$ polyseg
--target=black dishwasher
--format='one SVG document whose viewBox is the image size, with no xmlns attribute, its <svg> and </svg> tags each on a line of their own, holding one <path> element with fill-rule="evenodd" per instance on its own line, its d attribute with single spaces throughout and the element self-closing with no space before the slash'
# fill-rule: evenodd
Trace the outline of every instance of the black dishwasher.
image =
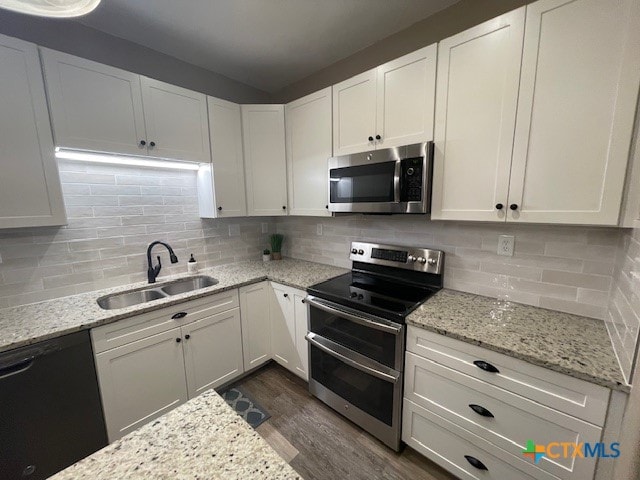
<svg viewBox="0 0 640 480">
<path fill-rule="evenodd" d="M 0 479 L 44 479 L 107 445 L 107 439 L 89 332 L 84 331 L 13 350 L 0 354 Z"/>
</svg>

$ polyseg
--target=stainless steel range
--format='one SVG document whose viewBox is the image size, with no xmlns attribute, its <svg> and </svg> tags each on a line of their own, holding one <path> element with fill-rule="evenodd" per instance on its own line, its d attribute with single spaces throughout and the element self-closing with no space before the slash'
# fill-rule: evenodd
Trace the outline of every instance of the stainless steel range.
<svg viewBox="0 0 640 480">
<path fill-rule="evenodd" d="M 437 250 L 353 242 L 351 248 L 352 271 L 346 274 L 308 288 L 306 300 L 309 311 L 308 340 L 309 362 L 309 389 L 313 395 L 378 438 L 397 452 L 400 448 L 400 435 L 405 339 L 405 317 L 442 287 L 444 262 L 444 252 Z"/>
</svg>

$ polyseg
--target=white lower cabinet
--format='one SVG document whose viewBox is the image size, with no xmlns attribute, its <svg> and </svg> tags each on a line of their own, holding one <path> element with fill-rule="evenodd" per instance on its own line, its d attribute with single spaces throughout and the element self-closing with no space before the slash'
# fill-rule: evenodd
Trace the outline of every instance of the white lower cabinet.
<svg viewBox="0 0 640 480">
<path fill-rule="evenodd" d="M 244 363 L 245 371 L 258 367 L 271 359 L 271 329 L 269 311 L 269 296 L 270 286 L 268 281 L 242 287 L 239 289 L 240 301 Z"/>
<path fill-rule="evenodd" d="M 410 326 L 407 333 L 403 427 L 402 437 L 405 442 L 434 461 L 462 478 L 501 478 L 518 479 L 522 478 L 584 480 L 594 478 L 596 459 L 547 455 L 535 464 L 521 455 L 530 439 L 541 446 L 557 442 L 594 444 L 601 441 L 610 390 L 516 360 L 501 354 Z"/>
<path fill-rule="evenodd" d="M 308 381 L 308 363 L 306 342 L 304 338 L 307 332 L 307 310 L 304 301 L 306 293 L 297 289 L 271 282 L 269 308 L 271 323 L 272 358 L 281 365 L 304 379 Z"/>
<path fill-rule="evenodd" d="M 93 329 L 92 338 L 96 359 L 96 364 L 109 440 L 114 441 L 210 388 L 220 386 L 243 373 L 242 342 L 238 292 L 233 290 L 138 316 Z M 107 340 L 115 347 L 104 350 Z"/>
<path fill-rule="evenodd" d="M 96 355 L 96 364 L 109 441 L 114 441 L 174 408 L 188 399 L 182 343 L 175 341 L 181 337 L 180 327 L 162 333 L 109 350 Z"/>
</svg>

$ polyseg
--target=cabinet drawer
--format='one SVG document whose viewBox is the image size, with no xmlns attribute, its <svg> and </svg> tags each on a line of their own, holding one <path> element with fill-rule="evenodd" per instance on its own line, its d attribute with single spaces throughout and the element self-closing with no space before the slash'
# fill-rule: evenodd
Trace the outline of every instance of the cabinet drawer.
<svg viewBox="0 0 640 480">
<path fill-rule="evenodd" d="M 552 408 L 587 421 L 603 427 L 610 394 L 609 389 L 556 372 L 492 351 L 464 342 L 456 340 L 409 325 L 407 333 L 407 350 L 413 353 L 470 376 L 476 378 Z M 498 372 L 485 371 L 473 363 L 477 361 L 485 361 L 496 367 Z"/>
<path fill-rule="evenodd" d="M 93 345 L 95 354 L 168 330 L 239 306 L 238 291 L 236 289 L 167 307 L 159 310 L 138 315 L 96 328 L 91 330 Z M 181 314 L 175 318 L 176 314 Z"/>
<path fill-rule="evenodd" d="M 601 428 L 552 409 L 474 378 L 413 354 L 406 353 L 405 397 L 415 403 L 487 440 L 518 458 L 530 439 L 539 444 L 547 444 L 551 442 L 599 442 L 601 437 Z M 555 458 L 544 457 L 537 466 L 542 469 L 561 478 L 580 480 L 593 477 L 595 458 Z M 472 409 L 472 404 L 478 412 Z"/>
<path fill-rule="evenodd" d="M 472 434 L 428 410 L 406 399 L 404 401 L 402 438 L 404 442 L 425 456 L 463 480 L 535 480 L 557 480 L 557 478 L 518 458 L 512 456 L 483 439 Z M 486 470 L 474 467 L 466 457 L 467 456 L 480 461 Z"/>
</svg>

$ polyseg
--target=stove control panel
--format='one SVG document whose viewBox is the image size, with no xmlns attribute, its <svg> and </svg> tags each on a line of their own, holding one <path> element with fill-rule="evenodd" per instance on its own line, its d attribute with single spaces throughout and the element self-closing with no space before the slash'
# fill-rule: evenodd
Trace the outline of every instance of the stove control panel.
<svg viewBox="0 0 640 480">
<path fill-rule="evenodd" d="M 437 250 L 412 247 L 385 245 L 362 242 L 352 242 L 350 252 L 350 259 L 354 261 L 365 263 L 389 266 L 428 273 L 441 274 L 443 270 L 444 256 L 444 252 Z"/>
</svg>

